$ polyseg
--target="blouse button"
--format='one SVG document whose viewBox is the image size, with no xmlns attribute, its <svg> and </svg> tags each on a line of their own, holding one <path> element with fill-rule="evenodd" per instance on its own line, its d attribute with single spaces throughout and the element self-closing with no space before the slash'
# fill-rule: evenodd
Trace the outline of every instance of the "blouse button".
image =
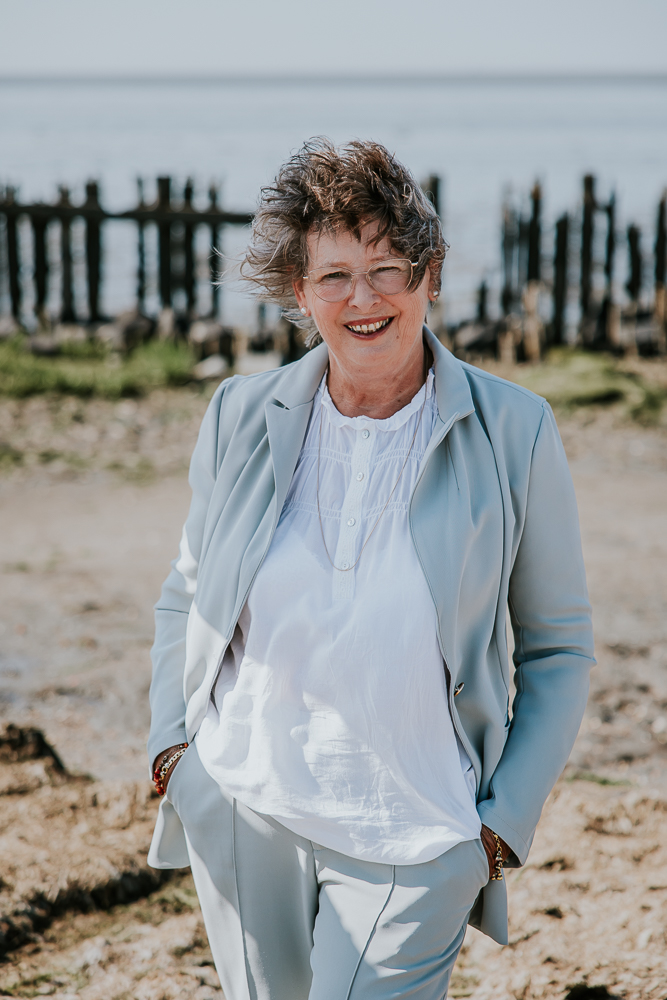
<svg viewBox="0 0 667 1000">
<path fill-rule="evenodd" d="M 356 477 L 357 481 L 362 481 L 364 478 L 364 474 L 361 472 L 359 472 Z"/>
<path fill-rule="evenodd" d="M 362 432 L 362 436 L 364 439 L 368 439 L 370 435 L 370 431 L 368 429 L 364 429 Z"/>
<path fill-rule="evenodd" d="M 355 522 L 356 524 L 355 518 L 352 517 L 348 519 L 347 524 L 347 525 L 351 527 L 355 525 Z"/>
</svg>

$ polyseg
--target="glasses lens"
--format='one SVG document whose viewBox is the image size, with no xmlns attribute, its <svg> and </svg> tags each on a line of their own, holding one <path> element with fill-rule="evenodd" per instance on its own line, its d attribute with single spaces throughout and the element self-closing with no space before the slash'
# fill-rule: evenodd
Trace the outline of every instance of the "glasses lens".
<svg viewBox="0 0 667 1000">
<path fill-rule="evenodd" d="M 350 272 L 342 269 L 321 268 L 312 270 L 308 273 L 308 278 L 316 295 L 324 300 L 333 302 L 342 301 L 348 297 L 351 291 L 352 277 Z"/>
<path fill-rule="evenodd" d="M 401 259 L 395 259 L 381 262 L 369 270 L 368 277 L 373 288 L 380 293 L 388 295 L 399 294 L 407 289 L 412 275 L 412 266 L 410 261 Z"/>
</svg>

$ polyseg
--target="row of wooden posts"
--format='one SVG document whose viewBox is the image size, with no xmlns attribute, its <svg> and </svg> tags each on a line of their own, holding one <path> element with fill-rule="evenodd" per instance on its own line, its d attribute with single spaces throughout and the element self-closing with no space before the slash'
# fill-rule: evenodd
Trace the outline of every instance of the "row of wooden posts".
<svg viewBox="0 0 667 1000">
<path fill-rule="evenodd" d="M 530 194 L 531 210 L 524 217 L 507 203 L 503 209 L 501 256 L 502 260 L 501 323 L 495 327 L 502 334 L 521 313 L 524 329 L 534 319 L 541 329 L 541 344 L 524 344 L 524 353 L 530 355 L 543 348 L 568 342 L 567 314 L 572 266 L 577 248 L 574 241 L 578 235 L 578 312 L 577 341 L 586 348 L 612 350 L 638 347 L 646 353 L 665 352 L 665 290 L 667 265 L 667 194 L 663 194 L 657 209 L 654 245 L 654 294 L 651 308 L 641 301 L 645 283 L 645 263 L 641 245 L 641 232 L 635 224 L 628 224 L 626 234 L 628 261 L 625 286 L 628 302 L 622 310 L 617 300 L 615 273 L 619 240 L 616 199 L 613 192 L 607 201 L 598 200 L 594 175 L 583 177 L 582 207 L 579 217 L 566 213 L 557 218 L 554 229 L 553 262 L 549 284 L 543 281 L 542 218 L 542 193 L 540 183 L 535 184 Z M 545 323 L 537 318 L 537 298 L 549 285 L 552 294 L 551 316 Z M 478 296 L 477 322 L 488 325 L 486 288 L 481 286 Z M 604 225 L 604 259 L 595 260 L 596 230 L 601 217 Z M 624 341 L 620 328 L 622 320 L 633 334 Z M 597 270 L 602 271 L 602 283 L 594 281 Z"/>
<path fill-rule="evenodd" d="M 501 253 L 502 273 L 501 320 L 489 320 L 487 283 L 479 287 L 476 319 L 443 332 L 463 352 L 482 350 L 501 352 L 510 335 L 521 356 L 533 358 L 546 346 L 565 343 L 568 336 L 568 304 L 574 257 L 578 256 L 578 341 L 587 348 L 619 350 L 623 345 L 619 330 L 621 321 L 644 324 L 642 335 L 635 338 L 647 352 L 665 351 L 665 289 L 667 262 L 667 216 L 665 195 L 658 206 L 654 247 L 654 304 L 650 310 L 642 309 L 644 263 L 638 226 L 627 226 L 628 274 L 625 286 L 629 302 L 623 314 L 615 300 L 615 265 L 618 247 L 616 199 L 613 194 L 604 203 L 597 198 L 594 177 L 588 174 L 583 181 L 582 207 L 578 215 L 565 214 L 556 220 L 550 281 L 544 282 L 542 195 L 539 183 L 532 188 L 530 214 L 524 215 L 507 203 L 503 209 Z M 146 311 L 147 283 L 146 227 L 153 225 L 157 231 L 157 290 L 161 308 L 168 311 L 179 297 L 183 330 L 202 316 L 197 295 L 196 229 L 206 227 L 209 249 L 210 300 L 207 318 L 216 319 L 220 313 L 219 284 L 221 236 L 225 225 L 244 226 L 252 222 L 252 213 L 223 211 L 218 205 L 218 191 L 211 186 L 207 208 L 195 209 L 193 182 L 186 182 L 181 199 L 175 200 L 172 179 L 163 176 L 157 180 L 157 198 L 148 204 L 140 181 L 137 206 L 125 212 L 108 212 L 100 205 L 98 184 L 87 183 L 85 200 L 73 205 L 67 188 L 61 188 L 57 202 L 22 204 L 11 187 L 0 192 L 0 286 L 8 288 L 8 306 L 17 324 L 25 319 L 26 281 L 32 281 L 36 328 L 48 328 L 52 320 L 46 315 L 50 274 L 47 229 L 52 222 L 59 222 L 60 324 L 86 323 L 92 328 L 105 321 L 101 308 L 103 226 L 111 219 L 134 223 L 137 235 L 136 314 L 142 316 Z M 86 300 L 83 316 L 75 303 L 72 234 L 72 224 L 76 218 L 84 220 Z M 21 258 L 19 219 L 27 219 L 32 231 L 32 269 Z M 440 214 L 440 180 L 431 175 L 422 186 Z M 596 229 L 601 217 L 605 226 L 604 260 L 595 261 Z M 551 291 L 551 318 L 545 322 L 538 316 L 538 299 Z M 258 331 L 264 333 L 264 313 L 260 311 Z M 602 270 L 602 288 L 595 272 Z"/>
<path fill-rule="evenodd" d="M 172 181 L 169 177 L 159 177 L 157 183 L 157 199 L 148 205 L 145 201 L 143 183 L 139 181 L 138 204 L 130 210 L 116 213 L 107 211 L 100 205 L 98 183 L 87 183 L 85 200 L 77 205 L 72 204 L 68 189 L 61 186 L 58 200 L 52 204 L 43 203 L 21 204 L 11 187 L 0 193 L 0 220 L 4 219 L 4 248 L 0 247 L 0 259 L 7 276 L 11 314 L 19 322 L 23 316 L 24 290 L 17 225 L 20 218 L 27 217 L 32 230 L 33 258 L 34 308 L 38 324 L 47 326 L 46 306 L 48 294 L 49 266 L 46 235 L 49 224 L 56 220 L 60 225 L 61 304 L 58 318 L 61 323 L 75 323 L 83 319 L 92 324 L 105 320 L 101 310 L 102 247 L 102 226 L 109 220 L 123 220 L 135 223 L 137 230 L 137 272 L 136 305 L 139 313 L 144 312 L 147 286 L 145 233 L 147 225 L 156 225 L 158 235 L 158 288 L 161 307 L 171 307 L 176 292 L 183 290 L 189 315 L 193 318 L 197 309 L 196 291 L 195 230 L 201 226 L 207 227 L 209 235 L 210 252 L 211 314 L 217 315 L 219 307 L 219 288 L 217 281 L 220 266 L 218 253 L 223 227 L 227 225 L 248 225 L 252 220 L 252 213 L 223 211 L 219 206 L 217 189 L 213 186 L 209 189 L 209 205 L 200 211 L 193 204 L 194 189 L 191 180 L 186 183 L 180 203 L 174 202 Z M 73 274 L 72 223 L 77 218 L 83 219 L 85 227 L 85 266 L 87 291 L 86 316 L 76 315 Z"/>
</svg>

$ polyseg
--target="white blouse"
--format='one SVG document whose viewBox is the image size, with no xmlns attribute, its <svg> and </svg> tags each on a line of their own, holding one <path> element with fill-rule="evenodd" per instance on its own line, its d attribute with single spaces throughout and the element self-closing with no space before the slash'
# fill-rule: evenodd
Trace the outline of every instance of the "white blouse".
<svg viewBox="0 0 667 1000">
<path fill-rule="evenodd" d="M 298 835 L 349 856 L 374 862 L 412 864 L 432 860 L 459 842 L 479 837 L 480 822 L 475 805 L 475 782 L 471 764 L 455 733 L 448 706 L 444 665 L 438 642 L 435 608 L 409 532 L 408 506 L 437 417 L 433 371 L 426 384 L 408 405 L 386 420 L 343 416 L 333 404 L 324 380 L 315 398 L 309 427 L 274 538 L 255 580 L 221 669 L 207 715 L 195 740 L 206 771 L 230 794 L 256 811 L 271 816 Z M 416 436 L 400 481 L 356 568 L 340 571 L 354 563 L 396 482 L 416 431 Z M 334 570 L 323 546 L 316 497 L 318 449 L 320 445 L 320 504 L 323 529 Z"/>
</svg>

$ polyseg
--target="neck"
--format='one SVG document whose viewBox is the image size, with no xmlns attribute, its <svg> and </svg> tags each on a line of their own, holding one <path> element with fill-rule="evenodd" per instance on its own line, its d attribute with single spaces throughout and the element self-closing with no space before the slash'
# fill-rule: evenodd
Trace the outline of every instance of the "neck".
<svg viewBox="0 0 667 1000">
<path fill-rule="evenodd" d="M 367 416 L 373 419 L 386 419 L 407 405 L 415 396 L 426 380 L 432 357 L 430 350 L 423 342 L 399 371 L 377 370 L 377 366 L 348 364 L 330 353 L 327 384 L 331 398 L 339 412 L 348 417 Z"/>
</svg>

